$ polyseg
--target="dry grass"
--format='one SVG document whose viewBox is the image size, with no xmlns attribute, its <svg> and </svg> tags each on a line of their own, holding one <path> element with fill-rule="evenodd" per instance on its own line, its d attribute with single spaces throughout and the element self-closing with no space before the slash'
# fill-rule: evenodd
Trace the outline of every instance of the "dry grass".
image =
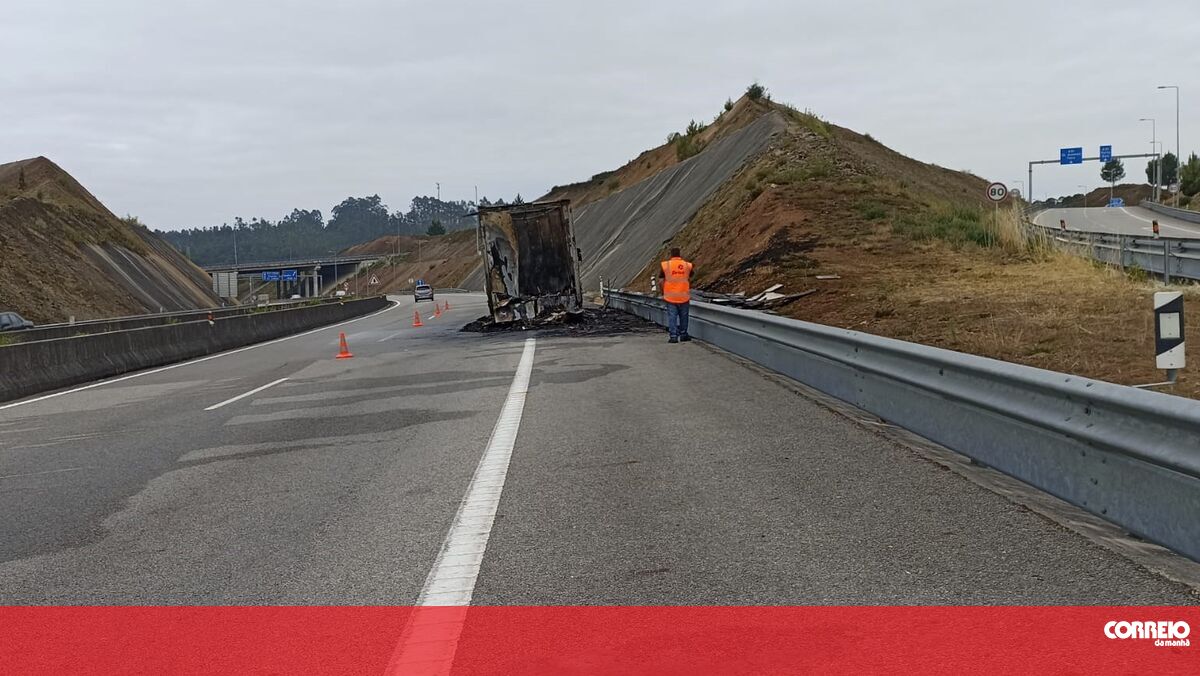
<svg viewBox="0 0 1200 676">
<path fill-rule="evenodd" d="M 960 173 L 943 182 L 941 169 L 906 164 L 884 148 L 878 159 L 890 173 L 868 167 L 859 175 L 841 164 L 833 177 L 807 177 L 795 184 L 771 184 L 766 178 L 791 166 L 801 169 L 810 157 L 825 155 L 825 148 L 788 147 L 786 141 L 743 170 L 715 195 L 673 242 L 696 262 L 696 285 L 709 290 L 754 293 L 779 282 L 791 293 L 815 288 L 817 292 L 782 308 L 780 312 L 797 318 L 1123 384 L 1141 384 L 1163 380 L 1153 361 L 1152 294 L 1163 287 L 1148 279 L 1132 277 L 1054 249 L 1051 243 L 1024 229 L 1016 212 L 975 201 L 953 201 L 954 194 L 975 194 L 982 200 L 984 182 Z M 1200 330 L 1200 291 L 1186 287 L 1189 332 Z M 1170 393 L 1200 398 L 1200 380 L 1184 372 Z M 852 138 L 863 149 L 879 146 Z M 817 281 L 816 276 L 832 274 L 841 278 Z M 650 267 L 638 279 L 649 280 Z"/>
</svg>

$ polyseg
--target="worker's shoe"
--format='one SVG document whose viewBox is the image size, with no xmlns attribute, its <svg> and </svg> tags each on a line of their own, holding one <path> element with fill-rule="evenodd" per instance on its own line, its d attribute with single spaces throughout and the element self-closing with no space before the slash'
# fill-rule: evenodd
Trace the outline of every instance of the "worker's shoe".
<svg viewBox="0 0 1200 676">
<path fill-rule="evenodd" d="M 685 335 L 680 336 L 679 340 L 682 342 L 689 342 L 693 339 L 689 336 L 691 335 L 683 334 Z"/>
<path fill-rule="evenodd" d="M 671 336 L 668 341 L 670 343 L 678 343 L 679 339 L 675 336 Z"/>
</svg>

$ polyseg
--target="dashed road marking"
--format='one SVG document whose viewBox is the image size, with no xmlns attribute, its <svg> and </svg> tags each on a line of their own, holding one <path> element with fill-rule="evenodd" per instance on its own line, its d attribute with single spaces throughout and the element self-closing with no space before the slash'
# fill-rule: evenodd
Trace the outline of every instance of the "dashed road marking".
<svg viewBox="0 0 1200 676">
<path fill-rule="evenodd" d="M 215 410 L 260 392 L 288 380 L 288 378 L 284 377 L 228 399 L 217 404 L 215 404 L 204 409 L 206 411 L 210 411 Z"/>
</svg>

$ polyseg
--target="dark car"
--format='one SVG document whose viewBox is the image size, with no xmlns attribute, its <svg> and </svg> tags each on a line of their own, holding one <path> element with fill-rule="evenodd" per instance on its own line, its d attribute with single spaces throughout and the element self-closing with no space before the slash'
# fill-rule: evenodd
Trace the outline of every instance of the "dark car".
<svg viewBox="0 0 1200 676">
<path fill-rule="evenodd" d="M 16 331 L 30 329 L 34 328 L 34 324 L 18 314 L 14 312 L 0 312 L 0 332 L 5 331 Z"/>
</svg>

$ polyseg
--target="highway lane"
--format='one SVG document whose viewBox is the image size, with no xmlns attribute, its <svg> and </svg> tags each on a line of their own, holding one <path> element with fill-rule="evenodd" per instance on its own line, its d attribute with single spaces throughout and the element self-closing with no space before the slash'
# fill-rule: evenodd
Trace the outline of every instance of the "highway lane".
<svg viewBox="0 0 1200 676">
<path fill-rule="evenodd" d="M 668 346 L 660 329 L 589 335 L 539 334 L 534 352 L 522 332 L 480 336 L 454 330 L 483 312 L 482 297 L 449 296 L 455 310 L 414 330 L 411 299 L 378 315 L 280 343 L 0 411 L 0 532 L 0 603 L 245 603 L 412 604 L 435 566 L 484 451 L 492 448 L 523 354 L 532 353 L 532 371 L 506 473 L 492 461 L 484 493 L 500 497 L 494 525 L 469 528 L 483 556 L 472 599 L 480 604 L 895 603 L 1195 603 L 1191 591 L 880 436 L 870 424 L 837 413 L 723 354 L 695 343 Z M 346 331 L 355 359 L 333 361 L 339 329 Z M 257 392 L 209 411 L 209 407 L 266 386 Z"/>
<path fill-rule="evenodd" d="M 368 598 L 377 603 L 412 603 L 435 556 L 465 484 L 489 435 L 520 352 L 520 342 L 510 338 L 487 340 L 458 334 L 456 328 L 483 312 L 482 297 L 446 296 L 455 307 L 442 319 L 428 319 L 433 305 L 422 303 L 425 328 L 412 328 L 412 301 L 362 320 L 210 360 L 0 411 L 0 574 L 0 603 L 339 603 Z M 205 408 L 283 377 L 289 380 L 211 412 Z M 355 359 L 335 361 L 338 331 L 346 332 Z"/>
<path fill-rule="evenodd" d="M 1158 220 L 1160 227 L 1160 234 L 1165 237 L 1182 238 L 1200 238 L 1200 224 L 1190 222 L 1157 213 L 1144 208 L 1131 206 L 1118 208 L 1102 207 L 1048 209 L 1037 214 L 1034 219 L 1035 224 L 1058 229 L 1061 220 L 1065 220 L 1068 228 L 1072 230 L 1144 236 L 1152 236 L 1152 220 Z"/>
</svg>

